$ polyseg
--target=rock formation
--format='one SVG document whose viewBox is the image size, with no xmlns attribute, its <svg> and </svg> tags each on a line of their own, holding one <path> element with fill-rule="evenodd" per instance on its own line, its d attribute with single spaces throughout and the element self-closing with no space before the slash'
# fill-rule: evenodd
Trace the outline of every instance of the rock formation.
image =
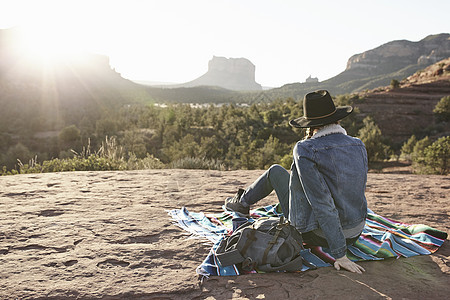
<svg viewBox="0 0 450 300">
<path fill-rule="evenodd" d="M 409 138 L 415 132 L 419 132 L 433 124 L 434 124 L 434 118 L 433 109 L 442 97 L 450 95 L 450 57 L 428 67 L 401 81 L 399 88 L 393 88 L 389 87 L 379 88 L 359 94 L 364 100 L 355 104 L 359 109 L 361 114 L 371 115 L 379 126 L 385 136 L 391 138 L 393 142 L 402 142 Z"/>
<path fill-rule="evenodd" d="M 317 77 L 311 77 L 311 76 L 310 74 L 308 78 L 306 78 L 305 83 L 318 83 L 319 81 Z"/>
<path fill-rule="evenodd" d="M 412 64 L 429 65 L 445 58 L 450 57 L 450 34 L 439 34 L 437 35 L 431 35 L 417 42 L 413 42 L 405 40 L 399 40 L 390 42 L 368 51 L 354 55 L 348 60 L 346 71 L 355 70 L 362 74 L 370 75 L 388 73 L 402 68 Z"/>
<path fill-rule="evenodd" d="M 400 80 L 414 74 L 415 72 L 443 59 L 450 57 L 450 34 L 446 33 L 430 35 L 418 42 L 413 42 L 405 40 L 392 41 L 378 47 L 350 57 L 347 64 L 346 70 L 335 76 L 326 80 L 319 82 L 310 82 L 286 84 L 280 88 L 270 90 L 265 94 L 271 99 L 291 97 L 295 99 L 301 99 L 308 92 L 312 90 L 323 89 L 329 90 L 332 95 L 336 95 L 361 92 L 380 87 L 389 85 L 392 79 Z"/>
<path fill-rule="evenodd" d="M 190 211 L 209 213 L 222 211 L 223 199 L 234 194 L 238 188 L 249 184 L 261 174 L 260 170 L 227 171 L 175 170 L 118 171 L 106 172 L 73 172 L 0 176 L 0 204 L 2 215 L 0 219 L 0 299 L 74 299 L 219 299 L 290 299 L 300 295 L 307 299 L 349 299 L 349 291 L 358 291 L 352 299 L 446 299 L 450 293 L 450 245 L 448 240 L 436 254 L 359 263 L 367 270 L 364 276 L 328 267 L 297 273 L 250 274 L 239 276 L 212 277 L 199 283 L 195 270 L 206 256 L 212 245 L 202 240 L 189 238 L 186 232 L 173 225 L 166 211 L 184 206 Z M 448 186 L 448 177 L 435 175 L 387 174 L 369 173 L 366 194 L 369 207 L 385 217 L 407 223 L 422 223 L 447 232 L 450 230 Z M 273 192 L 261 205 L 276 203 L 276 197 Z"/>
<path fill-rule="evenodd" d="M 247 91 L 256 90 L 262 90 L 261 85 L 255 82 L 255 65 L 245 58 L 229 58 L 212 56 L 214 57 L 209 61 L 207 73 L 192 81 L 180 85 L 180 87 L 211 86 L 218 86 L 226 89 Z"/>
</svg>

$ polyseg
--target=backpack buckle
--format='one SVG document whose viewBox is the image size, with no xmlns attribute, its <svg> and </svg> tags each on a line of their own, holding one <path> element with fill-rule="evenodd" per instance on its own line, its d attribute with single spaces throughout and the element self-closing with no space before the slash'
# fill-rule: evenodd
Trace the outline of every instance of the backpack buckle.
<svg viewBox="0 0 450 300">
<path fill-rule="evenodd" d="M 248 257 L 242 262 L 241 266 L 244 271 L 251 271 L 255 269 L 256 265 L 256 263 L 251 259 L 253 258 Z"/>
</svg>

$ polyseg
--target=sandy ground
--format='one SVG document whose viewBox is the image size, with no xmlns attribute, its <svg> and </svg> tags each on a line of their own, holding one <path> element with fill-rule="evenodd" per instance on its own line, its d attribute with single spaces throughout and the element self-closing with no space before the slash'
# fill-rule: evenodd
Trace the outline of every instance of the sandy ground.
<svg viewBox="0 0 450 300">
<path fill-rule="evenodd" d="M 193 211 L 218 212 L 225 197 L 233 195 L 239 187 L 244 187 L 258 177 L 261 171 L 148 170 L 117 172 L 76 172 L 23 175 L 0 177 L 0 288 L 0 299 L 267 299 L 407 299 L 448 298 L 450 294 L 450 247 L 448 239 L 442 248 L 433 255 L 362 263 L 367 273 L 359 275 L 343 271 L 337 271 L 330 267 L 301 273 L 254 274 L 229 277 L 212 277 L 200 285 L 195 270 L 208 253 L 210 245 L 194 239 L 189 239 L 181 229 L 173 225 L 166 211 L 184 206 Z M 367 195 L 370 208 L 381 215 L 408 223 L 422 223 L 450 233 L 450 176 L 423 176 L 407 174 L 381 174 L 369 173 Z M 277 203 L 273 193 L 265 202 Z"/>
</svg>

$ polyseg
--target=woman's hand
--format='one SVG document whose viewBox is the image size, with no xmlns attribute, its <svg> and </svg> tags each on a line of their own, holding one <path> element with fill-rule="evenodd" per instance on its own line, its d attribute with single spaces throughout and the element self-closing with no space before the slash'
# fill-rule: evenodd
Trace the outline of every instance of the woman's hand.
<svg viewBox="0 0 450 300">
<path fill-rule="evenodd" d="M 340 270 L 341 267 L 347 270 L 355 273 L 362 274 L 362 272 L 365 272 L 365 269 L 348 259 L 346 256 L 344 256 L 335 260 L 334 267 L 337 269 L 335 270 Z"/>
</svg>

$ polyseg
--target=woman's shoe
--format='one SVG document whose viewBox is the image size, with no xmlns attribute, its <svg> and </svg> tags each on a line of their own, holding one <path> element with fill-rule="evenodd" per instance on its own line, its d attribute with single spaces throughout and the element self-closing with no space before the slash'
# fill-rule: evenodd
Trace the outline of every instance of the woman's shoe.
<svg viewBox="0 0 450 300">
<path fill-rule="evenodd" d="M 244 206 L 241 202 L 240 200 L 245 190 L 241 189 L 239 189 L 235 196 L 227 198 L 226 197 L 225 204 L 225 208 L 243 215 L 248 216 L 250 207 L 248 206 Z"/>
</svg>

